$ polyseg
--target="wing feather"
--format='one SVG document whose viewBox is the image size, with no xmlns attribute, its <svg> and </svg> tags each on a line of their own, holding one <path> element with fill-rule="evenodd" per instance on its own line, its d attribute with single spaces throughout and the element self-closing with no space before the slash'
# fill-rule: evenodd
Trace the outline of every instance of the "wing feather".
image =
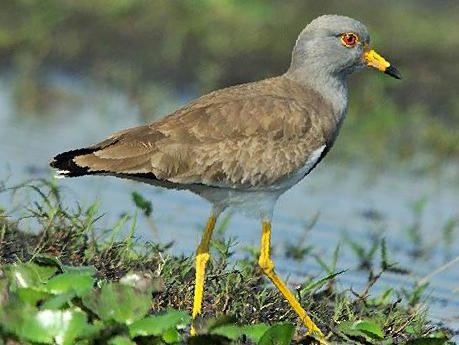
<svg viewBox="0 0 459 345">
<path fill-rule="evenodd" d="M 238 188 L 262 188 L 298 171 L 308 160 L 312 152 L 326 144 L 331 139 L 333 130 L 336 125 L 331 108 L 318 94 L 284 77 L 279 77 L 256 83 L 247 84 L 214 92 L 202 97 L 163 119 L 149 125 L 132 128 L 114 134 L 106 140 L 91 147 L 87 153 L 73 157 L 74 163 L 92 173 L 104 172 L 120 175 L 152 174 L 156 180 L 178 184 L 200 184 Z"/>
</svg>

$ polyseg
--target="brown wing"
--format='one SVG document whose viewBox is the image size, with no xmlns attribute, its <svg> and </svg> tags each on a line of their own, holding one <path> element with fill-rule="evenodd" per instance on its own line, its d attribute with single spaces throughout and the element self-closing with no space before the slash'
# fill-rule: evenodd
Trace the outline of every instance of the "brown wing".
<svg viewBox="0 0 459 345">
<path fill-rule="evenodd" d="M 165 118 L 149 125 L 132 128 L 114 134 L 106 140 L 83 151 L 73 157 L 73 162 L 88 173 L 111 173 L 116 175 L 141 176 L 147 174 L 160 181 L 175 184 L 200 184 L 238 188 L 267 186 L 296 171 L 304 165 L 312 151 L 325 144 L 333 124 L 331 120 L 331 108 L 315 93 L 283 77 L 257 82 L 217 91 L 204 96 Z"/>
</svg>

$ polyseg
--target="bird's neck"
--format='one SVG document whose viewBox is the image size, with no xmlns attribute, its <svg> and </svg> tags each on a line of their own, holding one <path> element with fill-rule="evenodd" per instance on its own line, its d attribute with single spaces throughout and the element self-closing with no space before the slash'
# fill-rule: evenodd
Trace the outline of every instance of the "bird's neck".
<svg viewBox="0 0 459 345">
<path fill-rule="evenodd" d="M 291 66 L 285 74 L 286 77 L 306 87 L 312 88 L 315 91 L 324 97 L 324 99 L 332 105 L 335 119 L 340 124 L 347 111 L 348 100 L 347 79 L 345 75 L 337 75 L 312 64 L 304 64 L 303 66 L 294 68 Z"/>
</svg>

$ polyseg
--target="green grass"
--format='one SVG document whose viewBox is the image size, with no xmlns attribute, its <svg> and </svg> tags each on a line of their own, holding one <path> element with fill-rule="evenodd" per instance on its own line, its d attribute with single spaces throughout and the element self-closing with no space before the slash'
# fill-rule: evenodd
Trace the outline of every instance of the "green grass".
<svg viewBox="0 0 459 345">
<path fill-rule="evenodd" d="M 189 337 L 194 275 L 193 258 L 170 255 L 164 245 L 149 242 L 144 243 L 134 239 L 135 217 L 123 217 L 112 231 L 119 232 L 122 226 L 131 226 L 127 236 L 121 239 L 95 230 L 98 218 L 97 205 L 71 210 L 64 208 L 60 201 L 60 191 L 50 183 L 23 186 L 37 196 L 20 218 L 0 211 L 0 344 L 261 344 L 312 344 L 316 340 L 304 336 L 305 330 L 284 300 L 266 281 L 257 267 L 255 254 L 237 262 L 231 258 L 231 244 L 220 239 L 214 242 L 214 253 L 207 275 L 202 317 L 196 322 L 199 337 Z M 379 295 L 373 295 L 369 292 L 389 266 L 384 242 L 379 249 L 383 261 L 377 271 L 370 270 L 367 286 L 361 291 L 340 290 L 335 282 L 336 277 L 344 273 L 335 271 L 340 252 L 337 248 L 331 258 L 320 258 L 324 271 L 323 275 L 309 278 L 296 290 L 298 298 L 327 336 L 330 344 L 447 344 L 452 331 L 431 323 L 426 317 L 426 311 L 422 303 L 425 286 L 416 286 L 411 290 L 396 291 L 390 288 Z M 20 230 L 25 218 L 39 224 L 41 231 L 34 235 Z M 143 213 L 150 208 L 138 194 L 135 198 L 142 206 Z"/>
</svg>

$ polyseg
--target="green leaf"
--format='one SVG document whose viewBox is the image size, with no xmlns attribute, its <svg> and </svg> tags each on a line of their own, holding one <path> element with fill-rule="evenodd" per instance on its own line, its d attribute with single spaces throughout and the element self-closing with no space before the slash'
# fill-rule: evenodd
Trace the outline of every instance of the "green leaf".
<svg viewBox="0 0 459 345">
<path fill-rule="evenodd" d="M 343 321 L 339 324 L 338 328 L 341 332 L 349 336 L 359 337 L 357 336 L 364 337 L 365 339 L 369 338 L 365 333 L 360 330 L 356 329 L 353 327 L 354 323 L 350 321 Z"/>
<path fill-rule="evenodd" d="M 315 290 L 321 287 L 331 280 L 332 280 L 337 276 L 347 271 L 343 270 L 341 271 L 330 274 L 323 278 L 316 281 L 312 281 L 312 282 L 308 284 L 300 290 L 300 295 L 303 296 L 307 293 L 313 290 Z"/>
<path fill-rule="evenodd" d="M 444 337 L 436 338 L 420 337 L 422 338 L 417 338 L 409 341 L 404 344 L 405 345 L 442 345 L 447 343 L 448 339 Z"/>
<path fill-rule="evenodd" d="M 162 334 L 172 328 L 189 323 L 190 317 L 186 312 L 174 310 L 171 310 L 162 315 L 149 316 L 141 320 L 137 321 L 129 326 L 129 333 L 131 337 L 142 336 L 157 336 Z"/>
<path fill-rule="evenodd" d="M 260 339 L 267 330 L 269 326 L 265 324 L 257 324 L 255 325 L 240 326 L 234 325 L 223 325 L 212 330 L 211 333 L 217 335 L 224 336 L 232 340 L 236 340 L 243 335 L 245 335 L 249 338 L 256 342 L 260 340 Z"/>
<path fill-rule="evenodd" d="M 171 344 L 178 343 L 181 339 L 181 337 L 179 333 L 176 328 L 171 328 L 163 333 L 162 336 L 163 341 L 167 344 Z"/>
<path fill-rule="evenodd" d="M 222 326 L 212 329 L 210 333 L 213 334 L 223 336 L 228 338 L 232 340 L 236 340 L 244 334 L 243 330 L 243 326 L 233 325 L 222 325 Z"/>
<path fill-rule="evenodd" d="M 357 330 L 359 330 L 365 333 L 371 337 L 375 339 L 383 339 L 384 337 L 384 333 L 380 327 L 378 325 L 371 321 L 365 320 L 361 320 L 355 322 L 352 327 Z"/>
<path fill-rule="evenodd" d="M 58 257 L 53 256 L 45 254 L 38 254 L 34 256 L 33 261 L 38 264 L 44 266 L 48 266 L 55 267 L 62 271 L 63 271 L 63 266 L 61 262 Z"/>
<path fill-rule="evenodd" d="M 201 318 L 197 319 L 193 322 L 198 334 L 202 334 L 211 333 L 213 329 L 215 329 L 224 325 L 231 325 L 235 324 L 236 320 L 234 316 L 235 315 L 227 314 L 206 318 L 205 319 Z"/>
<path fill-rule="evenodd" d="M 56 295 L 50 298 L 45 302 L 43 304 L 41 307 L 43 309 L 60 309 L 69 302 L 76 296 L 75 292 L 68 292 L 62 294 Z"/>
<path fill-rule="evenodd" d="M 0 277 L 0 315 L 1 317 L 1 313 L 4 306 L 8 304 L 9 300 L 8 296 L 9 294 L 9 284 L 8 280 L 4 277 Z M 0 269 L 0 275 L 3 275 L 3 273 Z"/>
<path fill-rule="evenodd" d="M 368 298 L 367 302 L 369 305 L 373 305 L 377 306 L 389 303 L 390 300 L 393 294 L 394 290 L 393 288 L 389 288 L 381 294 L 381 296 L 373 298 Z"/>
<path fill-rule="evenodd" d="M 79 311 L 66 310 L 62 311 L 54 311 L 47 310 L 38 312 L 39 316 L 47 315 L 52 319 L 45 322 L 44 326 L 54 333 L 51 333 L 56 343 L 64 345 L 73 344 L 73 340 L 77 337 L 85 333 L 85 329 L 87 325 L 86 319 L 86 315 Z M 53 321 L 54 325 L 48 323 Z"/>
<path fill-rule="evenodd" d="M 142 319 L 148 311 L 151 303 L 150 297 L 150 292 L 140 291 L 130 286 L 117 283 L 110 283 L 103 285 L 101 289 L 91 291 L 83 296 L 82 300 L 84 305 L 98 315 L 101 320 L 112 320 L 129 325 L 138 320 Z"/>
<path fill-rule="evenodd" d="M 37 265 L 33 263 L 23 263 L 19 264 L 15 264 L 7 266 L 7 274 L 11 282 L 11 286 L 12 292 L 19 288 L 38 287 L 42 287 L 43 283 L 48 279 L 55 273 L 57 269 L 56 267 L 42 266 Z"/>
<path fill-rule="evenodd" d="M 75 338 L 85 333 L 86 329 L 88 325 L 86 321 L 86 315 L 80 311 L 74 310 L 44 310 L 38 311 L 30 309 L 28 311 L 21 308 L 2 318 L 2 325 L 8 330 L 21 338 L 36 342 L 49 344 L 56 343 L 60 345 L 69 345 L 74 343 Z"/>
<path fill-rule="evenodd" d="M 378 325 L 372 321 L 368 320 L 359 320 L 354 322 L 348 321 L 342 321 L 338 327 L 341 332 L 349 336 L 359 336 L 364 338 L 368 340 L 375 339 L 380 340 L 384 338 L 384 333 Z"/>
<path fill-rule="evenodd" d="M 47 288 L 49 292 L 55 294 L 59 294 L 73 292 L 80 297 L 93 287 L 93 281 L 92 274 L 87 271 L 83 273 L 75 272 L 67 272 L 56 276 L 49 280 L 47 284 Z"/>
<path fill-rule="evenodd" d="M 290 345 L 292 340 L 295 329 L 294 325 L 287 323 L 279 324 L 270 327 L 263 335 L 257 345 Z"/>
<path fill-rule="evenodd" d="M 31 305 L 35 306 L 39 301 L 47 299 L 50 295 L 41 289 L 39 289 L 32 287 L 21 288 L 23 287 L 17 289 L 17 294 L 20 300 Z"/>
<path fill-rule="evenodd" d="M 131 196 L 132 196 L 133 201 L 138 208 L 143 211 L 144 215 L 148 217 L 149 216 L 151 215 L 153 209 L 151 201 L 146 200 L 140 193 L 136 192 L 132 192 Z"/>
<path fill-rule="evenodd" d="M 111 345 L 136 345 L 136 343 L 127 337 L 123 336 L 116 336 L 108 341 L 108 344 Z"/>
</svg>

